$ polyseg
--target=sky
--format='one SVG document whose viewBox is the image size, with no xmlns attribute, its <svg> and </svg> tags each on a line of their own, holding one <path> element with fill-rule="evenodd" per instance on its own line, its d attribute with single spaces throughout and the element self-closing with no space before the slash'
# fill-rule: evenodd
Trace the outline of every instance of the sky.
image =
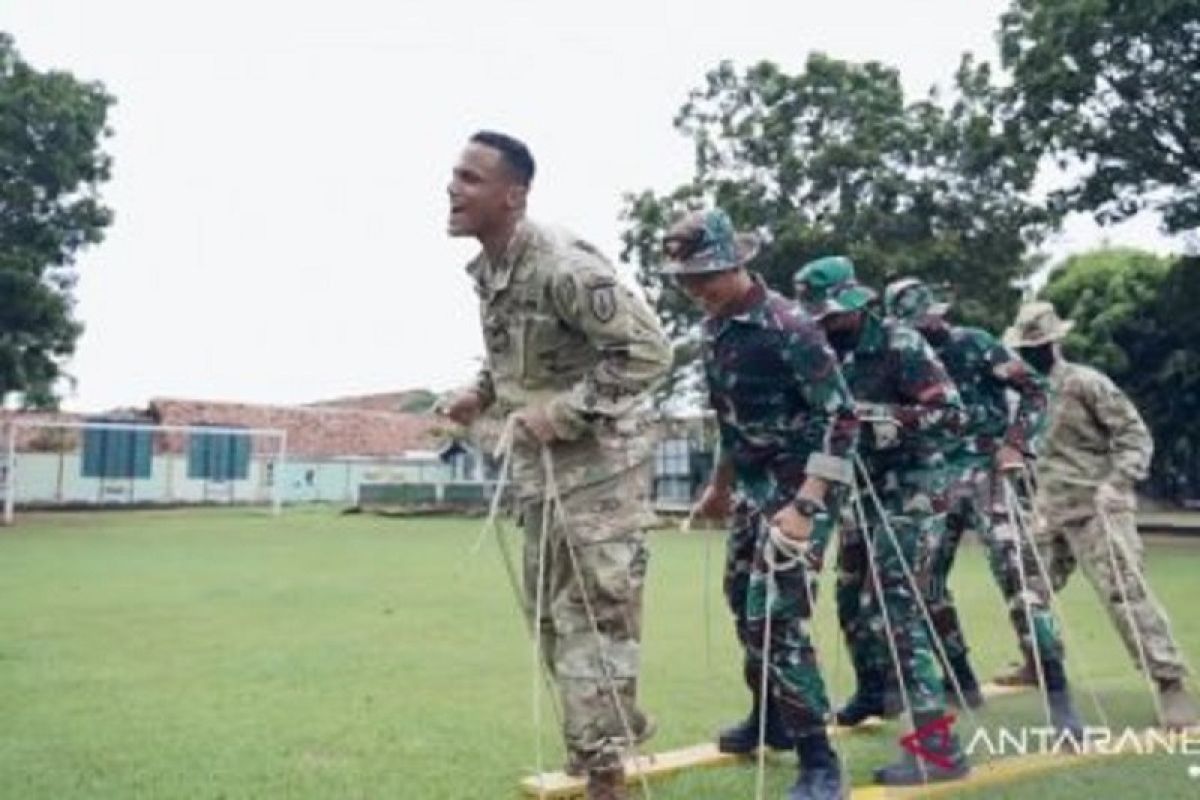
<svg viewBox="0 0 1200 800">
<path fill-rule="evenodd" d="M 419 387 L 447 390 L 468 381 L 482 354 L 475 299 L 462 268 L 477 249 L 473 241 L 446 237 L 446 187 L 451 167 L 469 135 L 480 127 L 503 130 L 526 140 L 539 163 L 529 215 L 571 228 L 616 258 L 622 193 L 649 188 L 668 191 L 690 176 L 692 150 L 670 122 L 687 95 L 722 58 L 744 66 L 766 58 L 796 71 L 814 49 L 839 58 L 882 61 L 898 68 L 912 97 L 949 80 L 964 50 L 993 59 L 995 21 L 1006 4 L 1001 0 L 857 0 L 780 2 L 501 0 L 448 3 L 384 0 L 297 3 L 280 0 L 0 0 L 0 23 L 29 63 L 102 82 L 118 101 L 110 116 L 113 177 L 101 192 L 117 217 L 104 242 L 80 255 L 77 314 L 86 328 L 67 370 L 77 381 L 63 399 L 67 410 L 98 411 L 169 397 L 281 404 Z M 1047 248 L 1055 256 L 1109 242 L 1169 250 L 1150 218 L 1102 231 L 1078 217 Z"/>
</svg>

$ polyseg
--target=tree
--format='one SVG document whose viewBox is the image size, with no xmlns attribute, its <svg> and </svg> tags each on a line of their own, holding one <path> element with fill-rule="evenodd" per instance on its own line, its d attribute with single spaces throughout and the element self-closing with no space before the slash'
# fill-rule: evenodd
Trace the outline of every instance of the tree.
<svg viewBox="0 0 1200 800">
<path fill-rule="evenodd" d="M 113 99 L 99 83 L 83 83 L 64 71 L 38 72 L 22 60 L 10 36 L 0 32 L 0 403 L 13 392 L 21 393 L 26 406 L 54 406 L 56 381 L 63 375 L 63 363 L 72 353 L 83 326 L 74 318 L 75 258 L 82 248 L 100 242 L 112 216 L 98 198 L 99 186 L 110 177 L 110 158 L 100 149 L 101 139 L 109 134 L 105 119 Z"/>
<path fill-rule="evenodd" d="M 1077 324 L 1063 345 L 1068 356 L 1106 372 L 1135 402 L 1155 437 L 1156 447 L 1151 474 L 1151 489 L 1169 496 L 1200 496 L 1200 403 L 1200 354 L 1195 343 L 1200 340 L 1200 321 L 1194 310 L 1200 295 L 1200 261 L 1185 258 L 1173 261 L 1130 248 L 1110 248 L 1073 256 L 1056 268 L 1042 293 L 1064 317 L 1070 317 Z"/>
<path fill-rule="evenodd" d="M 661 235 L 665 227 L 688 207 L 712 202 L 725 208 L 739 227 L 760 229 L 771 242 L 753 265 L 770 285 L 790 295 L 793 273 L 811 258 L 839 252 L 854 259 L 861 279 L 878 287 L 894 278 L 911 274 L 953 288 L 961 318 L 998 327 L 1007 320 L 1019 298 L 1012 282 L 1028 274 L 1027 254 L 1053 220 L 1043 207 L 1027 198 L 1038 164 L 1016 138 L 1021 131 L 1007 121 L 1000 94 L 992 87 L 989 68 L 965 57 L 955 78 L 955 95 L 945 104 L 937 94 L 908 105 L 896 70 L 875 62 L 851 63 L 813 54 L 800 74 L 790 75 L 768 61 L 739 72 L 727 61 L 708 73 L 703 87 L 692 92 L 675 119 L 675 128 L 693 141 L 696 174 L 690 183 L 661 195 L 650 189 L 626 196 L 623 259 L 637 263 L 639 277 L 676 340 L 679 366 L 693 361 L 695 311 L 659 276 Z"/>
<path fill-rule="evenodd" d="M 1029 141 L 1037 141 L 1066 168 L 1072 156 L 1082 164 L 1080 178 L 1053 198 L 1065 209 L 1093 212 L 1101 222 L 1119 221 L 1147 207 L 1162 213 L 1164 227 L 1173 233 L 1200 227 L 1200 61 L 1200 4 L 1193 0 L 1015 0 L 1000 21 L 1001 62 L 1012 71 L 1014 100 L 1018 117 L 1028 130 Z"/>
</svg>

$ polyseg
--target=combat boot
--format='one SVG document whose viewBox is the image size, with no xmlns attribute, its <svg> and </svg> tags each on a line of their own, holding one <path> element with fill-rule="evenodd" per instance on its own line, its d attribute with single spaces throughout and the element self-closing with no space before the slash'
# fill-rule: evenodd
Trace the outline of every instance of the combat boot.
<svg viewBox="0 0 1200 800">
<path fill-rule="evenodd" d="M 903 710 L 903 700 L 897 688 L 888 688 L 884 674 L 879 670 L 856 670 L 857 676 L 856 692 L 846 704 L 836 712 L 835 718 L 838 725 L 846 727 L 855 727 L 871 716 L 890 718 L 896 716 Z"/>
<path fill-rule="evenodd" d="M 1182 678 L 1157 680 L 1162 711 L 1161 726 L 1168 730 L 1182 730 L 1196 727 L 1200 722 L 1200 716 L 1195 702 L 1184 686 Z"/>
<path fill-rule="evenodd" d="M 978 709 L 984 705 L 985 700 L 976 677 L 967 657 L 963 654 L 950 660 L 950 667 L 967 707 L 971 709 Z M 960 704 L 959 693 L 955 689 L 955 682 L 947 676 L 943 681 L 947 702 L 957 708 Z"/>
<path fill-rule="evenodd" d="M 719 752 L 742 755 L 753 752 L 758 748 L 761 705 L 756 695 L 749 715 L 740 722 L 719 732 L 717 742 Z M 767 747 L 778 750 L 792 749 L 795 745 L 794 738 L 784 723 L 774 701 L 768 700 L 766 707 L 766 727 L 764 740 Z"/>
<path fill-rule="evenodd" d="M 625 784 L 625 777 L 623 768 L 618 766 L 601 770 L 592 770 L 587 773 L 586 800 L 629 800 L 629 793 Z"/>
<path fill-rule="evenodd" d="M 829 744 L 827 736 L 824 731 L 819 731 L 814 734 L 797 738 L 797 752 L 799 759 L 799 776 L 787 795 L 787 800 L 842 800 L 845 796 L 841 773 L 836 757 Z"/>
<path fill-rule="evenodd" d="M 965 754 L 961 749 L 956 735 L 943 728 L 921 735 L 917 741 L 924 755 L 920 756 L 906 748 L 898 760 L 873 772 L 876 782 L 886 786 L 906 786 L 949 781 L 965 777 L 970 771 L 970 765 Z M 926 714 L 916 714 L 914 720 L 917 730 L 926 730 L 939 721 L 940 717 Z"/>
</svg>

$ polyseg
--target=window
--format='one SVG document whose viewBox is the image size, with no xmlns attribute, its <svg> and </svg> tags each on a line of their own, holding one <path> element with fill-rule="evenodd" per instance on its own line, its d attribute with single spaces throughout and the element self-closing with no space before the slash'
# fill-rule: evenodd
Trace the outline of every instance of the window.
<svg viewBox="0 0 1200 800">
<path fill-rule="evenodd" d="M 149 478 L 151 474 L 152 456 L 152 435 L 151 431 L 106 427 L 85 427 L 83 438 L 83 455 L 81 463 L 82 477 L 107 479 L 112 478 Z"/>
<path fill-rule="evenodd" d="M 196 428 L 189 434 L 188 451 L 188 478 L 218 481 L 243 480 L 248 477 L 251 446 L 249 434 L 226 431 L 206 431 L 202 428 Z"/>
</svg>

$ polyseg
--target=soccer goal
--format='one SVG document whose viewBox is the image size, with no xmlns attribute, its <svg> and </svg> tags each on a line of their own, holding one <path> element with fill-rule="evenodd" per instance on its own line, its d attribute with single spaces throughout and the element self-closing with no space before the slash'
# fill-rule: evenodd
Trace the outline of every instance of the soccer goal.
<svg viewBox="0 0 1200 800">
<path fill-rule="evenodd" d="M 285 430 L 195 425 L 157 425 L 131 421 L 71 421 L 15 418 L 7 424 L 7 453 L 0 475 L 4 506 L 3 524 L 12 524 L 16 508 L 85 508 L 225 504 L 262 505 L 279 514 L 283 504 L 283 472 L 287 456 L 287 436 Z"/>
</svg>

